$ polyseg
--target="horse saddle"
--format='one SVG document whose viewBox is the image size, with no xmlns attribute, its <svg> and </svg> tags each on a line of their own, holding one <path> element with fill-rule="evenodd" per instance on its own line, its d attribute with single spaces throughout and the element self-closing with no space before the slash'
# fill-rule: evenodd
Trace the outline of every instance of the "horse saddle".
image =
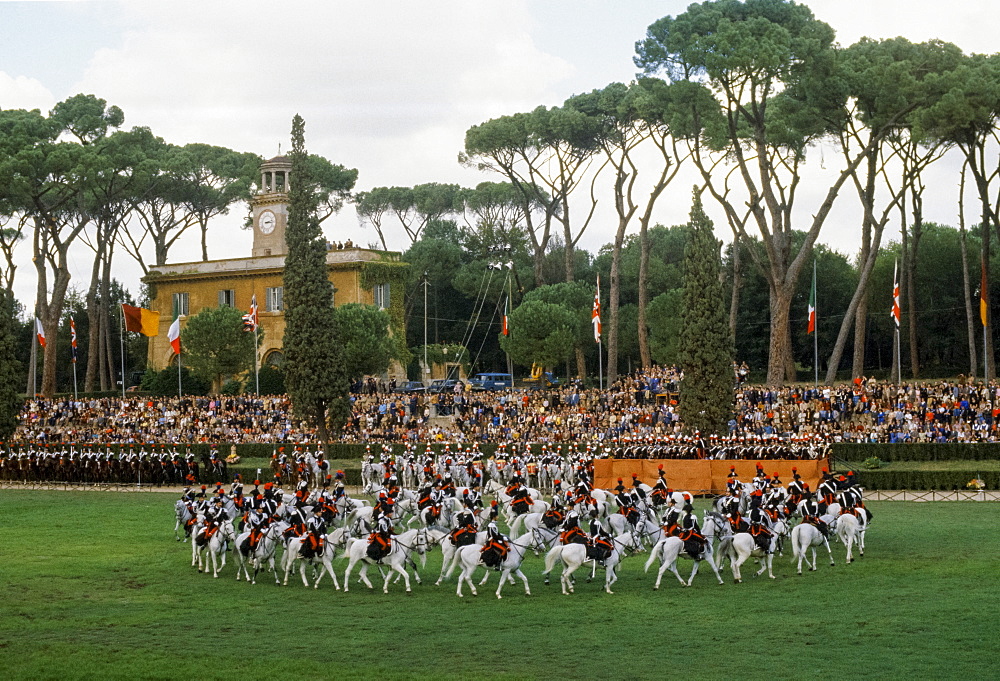
<svg viewBox="0 0 1000 681">
<path fill-rule="evenodd" d="M 520 498 L 513 501 L 511 505 L 513 510 L 518 514 L 522 514 L 527 513 L 530 506 L 529 501 L 525 498 Z"/>
<path fill-rule="evenodd" d="M 698 559 L 704 548 L 704 540 L 694 537 L 692 537 L 684 542 L 684 549 L 692 559 Z"/>
<path fill-rule="evenodd" d="M 372 542 L 367 547 L 366 553 L 369 559 L 376 561 L 380 561 L 389 553 L 377 542 Z"/>
<path fill-rule="evenodd" d="M 451 540 L 454 546 L 459 547 L 467 546 L 475 543 L 475 532 L 463 530 L 456 530 L 451 535 Z"/>
<path fill-rule="evenodd" d="M 612 551 L 604 544 L 596 542 L 592 542 L 587 545 L 586 555 L 588 559 L 596 560 L 602 562 L 608 558 Z"/>
<path fill-rule="evenodd" d="M 562 522 L 562 517 L 556 514 L 550 515 L 548 513 L 543 516 L 542 521 L 545 526 L 550 529 L 556 529 Z"/>
</svg>

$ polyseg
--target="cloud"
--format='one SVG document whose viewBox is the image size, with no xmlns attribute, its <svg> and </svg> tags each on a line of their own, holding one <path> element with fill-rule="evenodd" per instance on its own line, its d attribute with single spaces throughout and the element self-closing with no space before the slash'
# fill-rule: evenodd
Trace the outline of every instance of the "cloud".
<svg viewBox="0 0 1000 681">
<path fill-rule="evenodd" d="M 42 83 L 35 79 L 22 76 L 12 76 L 0 70 L 0 107 L 7 109 L 38 109 L 44 112 L 48 112 L 56 102 L 55 97 Z"/>
</svg>

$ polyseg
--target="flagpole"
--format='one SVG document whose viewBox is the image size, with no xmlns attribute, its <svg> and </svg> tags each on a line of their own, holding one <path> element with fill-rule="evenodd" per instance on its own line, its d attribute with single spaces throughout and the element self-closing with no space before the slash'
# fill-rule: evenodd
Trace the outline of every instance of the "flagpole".
<svg viewBox="0 0 1000 681">
<path fill-rule="evenodd" d="M 598 341 L 598 347 L 599 369 L 599 382 L 600 390 L 604 391 L 603 390 L 603 360 L 602 345 L 602 341 Z"/>
<path fill-rule="evenodd" d="M 258 345 L 258 330 L 255 318 L 254 331 L 254 346 L 255 368 L 255 378 L 256 394 L 260 396 L 259 381 L 259 368 Z"/>
<path fill-rule="evenodd" d="M 181 354 L 179 351 L 177 354 L 178 376 L 178 397 L 181 398 L 182 396 L 182 389 L 181 366 Z"/>
<path fill-rule="evenodd" d="M 119 309 L 120 313 L 120 344 L 122 387 L 122 397 L 124 400 L 126 391 L 125 380 L 125 355 L 124 336 L 125 332 L 124 319 L 124 308 L 120 305 Z"/>
<path fill-rule="evenodd" d="M 72 363 L 73 365 L 74 391 L 74 401 L 78 401 L 77 373 L 77 364 L 75 358 Z"/>
</svg>

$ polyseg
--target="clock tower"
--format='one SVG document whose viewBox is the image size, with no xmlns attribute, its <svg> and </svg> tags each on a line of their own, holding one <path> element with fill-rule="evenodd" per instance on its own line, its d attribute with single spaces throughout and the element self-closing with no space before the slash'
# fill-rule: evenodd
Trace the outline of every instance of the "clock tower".
<svg viewBox="0 0 1000 681">
<path fill-rule="evenodd" d="M 260 191 L 251 200 L 254 238 L 251 256 L 256 257 L 287 254 L 287 247 L 285 239 L 285 230 L 287 225 L 289 180 L 291 163 L 287 157 L 279 156 L 264 162 L 261 166 L 261 176 Z"/>
</svg>

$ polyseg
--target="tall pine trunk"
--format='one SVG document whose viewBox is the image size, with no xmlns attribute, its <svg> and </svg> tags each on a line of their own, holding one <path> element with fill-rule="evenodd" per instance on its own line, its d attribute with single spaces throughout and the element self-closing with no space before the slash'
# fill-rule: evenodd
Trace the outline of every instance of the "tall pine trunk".
<svg viewBox="0 0 1000 681">
<path fill-rule="evenodd" d="M 648 280 L 649 258 L 649 251 L 648 220 L 644 219 L 640 222 L 639 241 L 640 252 L 639 263 L 638 286 L 638 341 L 641 366 L 645 369 L 652 366 L 651 352 L 649 345 L 649 327 L 647 321 L 647 308 L 649 301 Z"/>
</svg>

